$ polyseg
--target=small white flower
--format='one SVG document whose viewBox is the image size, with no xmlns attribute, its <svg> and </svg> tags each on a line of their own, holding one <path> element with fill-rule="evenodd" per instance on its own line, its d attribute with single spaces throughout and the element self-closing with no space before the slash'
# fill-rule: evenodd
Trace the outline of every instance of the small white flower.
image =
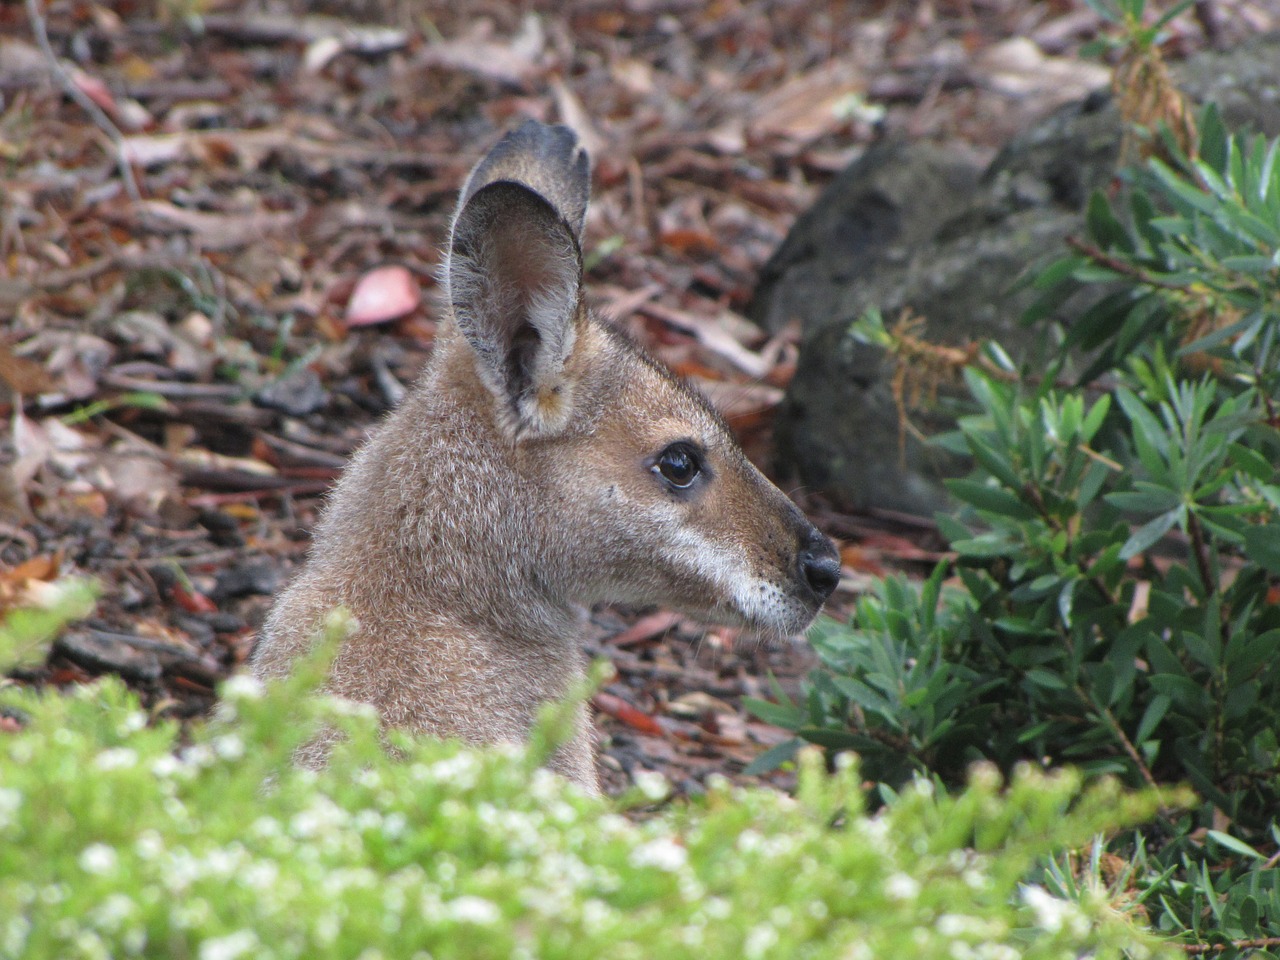
<svg viewBox="0 0 1280 960">
<path fill-rule="evenodd" d="M 221 694 L 225 699 L 248 700 L 259 700 L 263 696 L 265 688 L 259 680 L 249 674 L 241 673 L 230 677 L 221 687 Z"/>
<path fill-rule="evenodd" d="M 206 766 L 212 763 L 214 759 L 214 754 L 212 750 L 207 744 L 199 743 L 186 748 L 182 753 L 182 761 L 196 767 Z"/>
<path fill-rule="evenodd" d="M 18 956 L 24 952 L 32 927 L 30 921 L 23 917 L 10 917 L 0 933 L 0 950 L 10 956 Z"/>
<path fill-rule="evenodd" d="M 599 931 L 603 929 L 612 915 L 612 911 L 605 902 L 597 898 L 591 898 L 582 904 L 582 923 L 587 930 L 594 931 Z"/>
<path fill-rule="evenodd" d="M 719 921 L 727 919 L 730 915 L 732 911 L 729 901 L 721 897 L 711 897 L 706 900 L 703 906 L 703 910 L 710 919 Z"/>
<path fill-rule="evenodd" d="M 41 888 L 38 894 L 38 898 L 41 903 L 48 905 L 55 905 L 66 901 L 69 895 L 69 888 L 64 884 L 54 883 Z"/>
<path fill-rule="evenodd" d="M 1052 896 L 1042 886 L 1023 886 L 1022 893 L 1023 902 L 1035 912 L 1038 924 L 1049 932 L 1056 932 L 1062 929 L 1065 922 L 1073 918 L 1077 912 L 1074 905 L 1065 900 Z"/>
<path fill-rule="evenodd" d="M 132 767 L 136 765 L 138 760 L 138 754 L 134 749 L 119 747 L 105 750 L 96 756 L 94 763 L 98 769 L 104 771 Z"/>
<path fill-rule="evenodd" d="M 78 861 L 80 866 L 85 872 L 97 875 L 104 875 L 114 871 L 118 861 L 117 854 L 113 848 L 101 843 L 95 843 L 85 848 L 81 853 Z"/>
<path fill-rule="evenodd" d="M 750 960 L 757 960 L 766 956 L 771 949 L 777 944 L 779 937 L 776 929 L 771 924 L 763 923 L 757 925 L 750 930 L 743 944 L 743 955 Z"/>
<path fill-rule="evenodd" d="M 151 773 L 158 778 L 163 779 L 171 777 L 182 768 L 181 762 L 174 756 L 170 754 L 164 754 L 153 761 L 151 765 Z"/>
<path fill-rule="evenodd" d="M 125 921 L 133 915 L 137 908 L 133 900 L 121 893 L 115 893 L 108 896 L 93 912 L 94 921 L 97 926 L 111 932 L 115 932 L 119 930 Z"/>
<path fill-rule="evenodd" d="M 382 826 L 382 833 L 388 839 L 396 839 L 402 836 L 407 830 L 407 821 L 404 815 L 398 812 L 393 812 L 383 817 Z"/>
<path fill-rule="evenodd" d="M 903 901 L 916 899 L 920 891 L 919 883 L 908 875 L 901 873 L 897 873 L 890 876 L 885 883 L 885 892 L 890 898 Z"/>
<path fill-rule="evenodd" d="M 252 863 L 246 867 L 239 873 L 238 878 L 243 885 L 252 889 L 269 889 L 277 883 L 279 876 L 279 869 L 276 863 L 270 860 L 260 860 Z"/>
<path fill-rule="evenodd" d="M 763 841 L 763 837 L 759 832 L 748 829 L 741 832 L 738 837 L 736 843 L 739 850 L 744 853 L 754 852 L 759 849 Z"/>
<path fill-rule="evenodd" d="M 256 934 L 247 930 L 240 930 L 226 936 L 204 941 L 200 946 L 198 954 L 199 960 L 233 960 L 256 951 L 260 944 Z"/>
<path fill-rule="evenodd" d="M 537 768 L 533 773 L 528 786 L 528 793 L 534 799 L 541 802 L 548 802 L 560 795 L 565 784 L 563 779 L 545 768 Z"/>
<path fill-rule="evenodd" d="M 16 815 L 22 803 L 23 798 L 21 793 L 17 790 L 12 788 L 0 788 L 0 829 L 7 827 L 16 821 Z"/>
<path fill-rule="evenodd" d="M 415 778 L 442 784 L 450 784 L 463 791 L 474 788 L 478 780 L 480 769 L 479 759 L 474 753 L 464 750 L 450 758 L 437 761 L 425 767 L 418 767 L 414 769 Z"/>
<path fill-rule="evenodd" d="M 239 736 L 232 734 L 227 734 L 216 738 L 213 742 L 213 748 L 219 757 L 225 760 L 233 761 L 241 759 L 244 755 L 245 749 L 243 741 Z"/>
<path fill-rule="evenodd" d="M 501 913 L 496 904 L 489 900 L 476 896 L 467 895 L 459 897 L 447 903 L 446 908 L 449 915 L 453 920 L 480 925 L 490 925 L 496 923 L 501 917 Z"/>
<path fill-rule="evenodd" d="M 927 779 L 919 778 L 912 783 L 911 787 L 917 795 L 928 798 L 933 796 L 935 792 L 935 787 L 933 782 Z"/>
<path fill-rule="evenodd" d="M 671 787 L 666 777 L 659 772 L 639 770 L 634 773 L 633 778 L 636 786 L 645 799 L 651 802 L 656 802 L 664 799 L 671 793 Z"/>
<path fill-rule="evenodd" d="M 659 837 L 633 849 L 628 861 L 635 867 L 651 866 L 669 872 L 673 872 L 683 867 L 687 861 L 687 851 L 669 838 Z"/>
<path fill-rule="evenodd" d="M 944 914 L 939 916 L 935 924 L 937 931 L 945 937 L 958 937 L 967 931 L 971 926 L 969 918 L 956 914 Z"/>
</svg>

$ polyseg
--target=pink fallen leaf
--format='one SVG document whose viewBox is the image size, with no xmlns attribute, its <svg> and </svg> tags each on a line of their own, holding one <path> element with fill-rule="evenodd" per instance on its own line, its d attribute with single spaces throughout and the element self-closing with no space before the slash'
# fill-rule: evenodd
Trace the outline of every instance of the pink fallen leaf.
<svg viewBox="0 0 1280 960">
<path fill-rule="evenodd" d="M 97 77 L 78 69 L 73 69 L 71 73 L 72 81 L 78 90 L 109 115 L 115 116 L 118 109 L 114 97 L 104 82 Z"/>
<path fill-rule="evenodd" d="M 348 302 L 346 313 L 347 326 L 359 326 L 376 324 L 402 317 L 415 309 L 421 301 L 420 288 L 412 273 L 404 267 L 395 265 L 376 268 L 363 275 L 357 283 Z"/>
</svg>

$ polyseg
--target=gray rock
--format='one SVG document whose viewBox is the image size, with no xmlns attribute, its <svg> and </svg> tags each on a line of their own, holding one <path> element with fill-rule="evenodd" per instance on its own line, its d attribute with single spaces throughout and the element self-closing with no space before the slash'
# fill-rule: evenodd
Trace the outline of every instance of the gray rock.
<svg viewBox="0 0 1280 960">
<path fill-rule="evenodd" d="M 279 411 L 289 416 L 303 417 L 322 409 L 328 402 L 328 394 L 315 371 L 307 367 L 301 367 L 288 375 L 268 382 L 254 394 L 254 402 L 260 406 Z"/>
<path fill-rule="evenodd" d="M 803 331 L 798 369 L 777 422 L 778 467 L 851 508 L 879 507 L 927 514 L 948 504 L 940 480 L 964 471 L 964 463 L 910 437 L 900 446 L 898 418 L 890 386 L 894 367 L 880 350 L 854 341 L 848 327 L 869 308 L 878 306 L 888 323 L 906 309 L 928 319 L 927 338 L 954 345 L 994 337 L 1018 359 L 1035 361 L 1042 334 L 1017 323 L 1035 293 L 1010 289 L 1024 272 L 1062 255 L 1064 237 L 1082 232 L 1082 210 L 1091 193 L 1111 183 L 1118 159 L 1121 124 L 1105 90 L 1060 110 L 1010 144 L 984 169 L 963 155 L 927 143 L 883 143 L 875 145 L 831 183 L 811 210 L 802 215 L 763 272 L 752 310 L 754 320 L 772 331 L 797 318 Z M 1229 52 L 1203 54 L 1179 66 L 1174 75 L 1193 98 L 1217 102 L 1228 124 L 1280 135 L 1280 36 L 1269 34 Z M 913 414 L 913 424 L 931 434 L 951 425 L 945 388 L 936 410 Z"/>
</svg>

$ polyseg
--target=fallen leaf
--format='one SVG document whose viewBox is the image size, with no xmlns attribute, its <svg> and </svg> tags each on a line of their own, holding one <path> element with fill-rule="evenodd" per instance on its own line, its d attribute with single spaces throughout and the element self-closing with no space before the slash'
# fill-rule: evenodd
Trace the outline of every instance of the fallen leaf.
<svg viewBox="0 0 1280 960">
<path fill-rule="evenodd" d="M 663 634 L 678 624 L 682 618 L 678 615 L 667 611 L 661 611 L 643 617 L 621 632 L 607 640 L 612 646 L 621 648 L 642 644 Z"/>
<path fill-rule="evenodd" d="M 0 39 L 0 77 L 10 82 L 29 81 L 37 77 L 44 77 L 50 74 L 44 57 L 36 47 L 22 40 L 15 38 Z"/>
<path fill-rule="evenodd" d="M 464 36 L 456 39 L 440 41 L 430 45 L 422 52 L 421 60 L 426 64 L 459 70 L 514 86 L 520 87 L 539 72 L 539 61 L 545 47 L 546 39 L 540 18 L 533 14 L 526 14 L 520 32 L 508 42 L 491 39 L 493 31 L 492 21 L 482 19 Z"/>
<path fill-rule="evenodd" d="M 615 718 L 629 726 L 646 733 L 662 736 L 666 734 L 659 719 L 629 704 L 621 698 L 605 692 L 599 692 L 592 698 L 592 702 L 599 711 Z"/>
<path fill-rule="evenodd" d="M 164 498 L 178 494 L 177 479 L 171 469 L 149 451 L 124 444 L 120 444 L 102 458 L 103 475 L 106 482 L 98 485 L 108 493 L 117 501 L 142 507 L 151 512 L 156 512 Z"/>
<path fill-rule="evenodd" d="M 717 250 L 719 245 L 715 236 L 708 231 L 689 229 L 671 229 L 663 232 L 659 238 L 662 244 L 677 253 L 684 255 L 705 256 L 714 254 Z"/>
<path fill-rule="evenodd" d="M 678 716 L 695 718 L 708 714 L 718 714 L 737 715 L 737 709 L 731 704 L 726 701 L 702 691 L 695 690 L 682 695 L 671 701 L 667 706 L 668 712 Z"/>
<path fill-rule="evenodd" d="M 115 116 L 118 109 L 113 96 L 110 91 L 102 80 L 77 68 L 73 68 L 70 72 L 71 80 L 75 87 L 96 105 L 109 115 Z"/>
<path fill-rule="evenodd" d="M 1044 98 L 1047 104 L 1062 104 L 1080 99 L 1097 89 L 1107 87 L 1112 73 L 1104 65 L 1063 57 L 1046 56 L 1032 40 L 1024 37 L 1014 37 L 994 44 L 975 58 L 981 75 L 990 88 L 1012 98 Z"/>
<path fill-rule="evenodd" d="M 645 302 L 636 307 L 639 313 L 652 317 L 673 328 L 694 336 L 703 347 L 725 360 L 754 379 L 761 379 L 768 371 L 769 365 L 760 355 L 744 346 L 729 330 L 737 325 L 730 323 L 730 311 L 722 311 L 717 318 L 705 317 L 693 312 L 676 308 L 657 302 Z"/>
<path fill-rule="evenodd" d="M 750 131 L 757 136 L 781 137 L 801 145 L 806 144 L 840 127 L 848 120 L 847 105 L 866 87 L 859 73 L 847 57 L 840 57 L 791 79 L 758 99 L 755 104 L 749 124 Z"/>
<path fill-rule="evenodd" d="M 392 265 L 376 268 L 364 274 L 357 283 L 348 302 L 345 318 L 348 326 L 363 326 L 385 322 L 404 316 L 417 308 L 421 300 L 421 292 L 418 284 L 412 273 L 404 267 Z"/>
<path fill-rule="evenodd" d="M 0 379 L 16 394 L 29 396 L 49 392 L 53 389 L 53 380 L 41 365 L 23 357 L 16 356 L 8 346 L 0 344 Z"/>
<path fill-rule="evenodd" d="M 840 552 L 841 565 L 855 571 L 882 577 L 887 575 L 877 553 L 855 544 L 849 544 L 841 547 Z"/>
<path fill-rule="evenodd" d="M 187 612 L 195 614 L 217 612 L 217 606 L 206 596 L 198 591 L 187 589 L 181 585 L 175 585 L 170 592 L 174 601 Z"/>
<path fill-rule="evenodd" d="M 554 77 L 551 84 L 552 90 L 562 122 L 576 133 L 580 142 L 594 162 L 598 163 L 606 150 L 606 142 L 593 123 L 589 113 L 580 100 L 569 88 L 560 77 Z"/>
<path fill-rule="evenodd" d="M 11 428 L 11 442 L 17 457 L 7 467 L 15 491 L 21 493 L 50 458 L 54 450 L 54 443 L 43 428 L 33 420 L 20 412 L 14 412 Z"/>
<path fill-rule="evenodd" d="M 57 577 L 62 563 L 62 557 L 60 553 L 38 555 L 31 558 L 10 569 L 0 571 L 0 580 L 10 583 L 18 583 L 29 580 L 51 581 Z"/>
<path fill-rule="evenodd" d="M 201 246 L 208 250 L 224 250 L 242 247 L 268 234 L 283 232 L 295 226 L 301 218 L 301 212 L 287 212 L 283 213 L 259 211 L 244 214 L 221 214 L 183 208 L 162 200 L 144 200 L 140 206 L 144 221 L 152 229 L 171 232 L 190 232 L 196 236 Z"/>
</svg>

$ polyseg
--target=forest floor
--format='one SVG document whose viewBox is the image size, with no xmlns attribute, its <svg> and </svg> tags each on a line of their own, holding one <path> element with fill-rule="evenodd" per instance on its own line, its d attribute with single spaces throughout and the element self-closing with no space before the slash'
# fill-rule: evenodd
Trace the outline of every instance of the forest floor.
<svg viewBox="0 0 1280 960">
<path fill-rule="evenodd" d="M 13 682 L 67 686 L 109 671 L 126 677 L 156 716 L 199 717 L 213 705 L 217 683 L 244 664 L 272 595 L 304 558 L 323 494 L 353 450 L 413 381 L 431 351 L 438 310 L 434 289 L 440 248 L 457 190 L 471 163 L 523 116 L 570 123 L 594 156 L 593 202 L 585 233 L 588 300 L 707 393 L 766 472 L 772 417 L 794 369 L 797 331 L 769 338 L 745 319 L 759 269 L 821 187 L 879 136 L 929 138 L 985 158 L 1035 119 L 1109 81 L 1105 64 L 1081 56 L 1081 46 L 1106 34 L 1098 15 L 1079 0 L 951 0 L 852 3 L 803 0 L 580 0 L 532 2 L 250 4 L 226 0 L 29 3 L 0 5 L 0 403 L 7 425 L 0 458 L 0 609 L 38 601 L 60 576 L 91 576 L 100 586 L 96 611 L 12 673 Z M 732 776 L 786 733 L 749 717 L 740 698 L 767 695 L 770 673 L 790 689 L 814 663 L 805 646 L 765 647 L 661 611 L 603 610 L 594 613 L 588 652 L 613 660 L 618 674 L 595 699 L 607 783 L 621 789 L 636 769 L 660 770 L 686 792 L 714 771 Z M 846 575 L 833 607 L 841 612 L 884 571 L 925 572 L 941 555 L 930 525 L 880 513 L 852 515 L 792 489 L 812 516 L 841 543 Z M 1280 25 L 1271 0 L 1220 0 L 1207 18 L 1179 17 L 1164 48 L 1170 59 Z"/>
</svg>

